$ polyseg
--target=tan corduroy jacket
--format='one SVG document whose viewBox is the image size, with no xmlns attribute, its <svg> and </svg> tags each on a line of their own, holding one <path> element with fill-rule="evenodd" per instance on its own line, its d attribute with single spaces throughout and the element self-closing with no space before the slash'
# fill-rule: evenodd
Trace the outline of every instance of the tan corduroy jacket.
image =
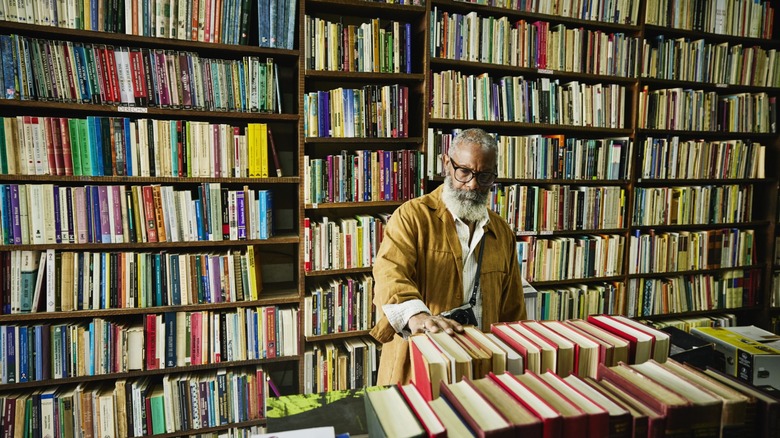
<svg viewBox="0 0 780 438">
<path fill-rule="evenodd" d="M 462 305 L 464 301 L 462 278 L 463 266 L 460 243 L 456 232 L 454 220 L 441 198 L 442 187 L 431 193 L 407 202 L 398 208 L 389 221 L 373 269 L 375 281 L 374 302 L 382 315 L 370 334 L 383 344 L 377 384 L 407 383 L 411 372 L 407 341 L 397 334 L 381 311 L 381 305 L 419 299 L 425 303 L 434 315 Z M 491 211 L 489 223 L 485 226 L 485 249 L 480 277 L 483 310 L 482 317 L 483 331 L 495 322 L 520 320 L 526 317 L 519 266 L 517 261 L 514 235 L 505 221 Z"/>
</svg>

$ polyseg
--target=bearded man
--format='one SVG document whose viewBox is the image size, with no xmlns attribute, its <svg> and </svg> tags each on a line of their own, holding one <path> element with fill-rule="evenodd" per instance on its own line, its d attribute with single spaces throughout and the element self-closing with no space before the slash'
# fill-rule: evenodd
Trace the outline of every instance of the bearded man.
<svg viewBox="0 0 780 438">
<path fill-rule="evenodd" d="M 472 324 L 486 331 L 494 322 L 515 321 L 526 318 L 520 271 L 517 259 L 514 233 L 502 218 L 488 209 L 487 202 L 491 187 L 497 176 L 497 145 L 495 139 L 481 129 L 467 129 L 456 136 L 443 162 L 446 174 L 444 184 L 431 193 L 404 203 L 398 208 L 389 221 L 373 267 L 375 302 L 381 316 L 370 335 L 383 344 L 377 381 L 381 385 L 409 382 L 411 371 L 407 338 L 410 334 L 430 331 L 461 332 L 463 324 Z"/>
</svg>

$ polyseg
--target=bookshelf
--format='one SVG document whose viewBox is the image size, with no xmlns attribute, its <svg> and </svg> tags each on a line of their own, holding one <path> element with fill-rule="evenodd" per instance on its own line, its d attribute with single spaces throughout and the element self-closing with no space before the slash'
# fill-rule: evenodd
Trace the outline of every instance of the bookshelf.
<svg viewBox="0 0 780 438">
<path fill-rule="evenodd" d="M 374 381 L 371 369 L 378 359 L 374 343 L 367 334 L 374 322 L 371 268 L 387 217 L 406 200 L 420 195 L 424 191 L 422 150 L 425 132 L 423 127 L 426 74 L 424 59 L 426 5 L 397 4 L 348 0 L 307 0 L 301 3 L 300 30 L 304 42 L 301 48 L 301 132 L 303 223 L 303 240 L 301 249 L 304 351 L 300 375 L 304 393 L 369 385 Z M 328 368 L 334 373 L 323 373 L 318 370 Z"/>
<path fill-rule="evenodd" d="M 282 375 L 300 362 L 298 269 L 299 221 L 299 50 L 258 46 L 257 6 L 249 2 L 225 3 L 225 17 L 212 19 L 214 37 L 173 39 L 171 33 L 126 35 L 122 15 L 108 14 L 104 23 L 62 23 L 51 25 L 4 15 L 0 22 L 6 95 L 0 102 L 0 116 L 4 119 L 2 189 L 27 196 L 22 205 L 3 194 L 2 297 L 3 380 L 0 385 L 4 406 L 32 401 L 37 429 L 49 413 L 40 410 L 42 398 L 64 403 L 60 416 L 83 422 L 87 411 L 100 412 L 93 432 L 113 436 L 247 435 L 265 423 L 266 375 Z M 249 126 L 272 127 L 284 176 L 253 175 L 263 165 L 248 154 L 260 150 L 260 137 L 250 145 Z M 258 191 L 272 193 L 272 233 L 260 234 Z M 148 429 L 139 410 L 147 397 L 156 408 Z M 28 154 L 9 170 L 9 150 Z M 228 399 L 245 405 L 241 410 L 216 409 Z M 187 1 L 172 16 L 183 28 Z M 42 281 L 40 301 L 32 303 L 37 281 Z M 159 200 L 144 197 L 146 188 L 159 191 Z M 95 197 L 79 200 L 75 194 L 94 190 Z M 86 53 L 107 56 L 103 61 L 79 57 Z M 78 122 L 93 129 L 79 138 Z M 78 151 L 85 167 L 76 169 L 74 151 Z M 71 10 L 59 18 L 85 17 Z M 193 415 L 193 403 L 208 416 Z M 213 204 L 206 203 L 205 194 L 214 194 Z M 215 393 L 200 392 L 213 384 Z M 150 23 L 163 17 L 152 13 Z M 108 152 L 100 163 L 97 153 Z"/>
</svg>

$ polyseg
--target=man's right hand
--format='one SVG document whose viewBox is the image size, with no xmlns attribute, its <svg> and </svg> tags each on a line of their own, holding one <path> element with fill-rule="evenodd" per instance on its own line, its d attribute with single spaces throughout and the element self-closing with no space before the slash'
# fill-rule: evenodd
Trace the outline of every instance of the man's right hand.
<svg viewBox="0 0 780 438">
<path fill-rule="evenodd" d="M 420 313 L 411 317 L 408 322 L 409 331 L 413 334 L 429 331 L 436 333 L 436 332 L 443 331 L 451 335 L 455 333 L 455 332 L 462 333 L 463 329 L 462 325 L 455 321 L 441 316 L 435 316 L 425 313 Z"/>
</svg>

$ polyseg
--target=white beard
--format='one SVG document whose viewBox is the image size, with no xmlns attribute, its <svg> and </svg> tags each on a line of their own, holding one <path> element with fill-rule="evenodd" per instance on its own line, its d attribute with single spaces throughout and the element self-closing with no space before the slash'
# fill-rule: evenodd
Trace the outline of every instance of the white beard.
<svg viewBox="0 0 780 438">
<path fill-rule="evenodd" d="M 488 216 L 487 201 L 489 192 L 479 190 L 467 190 L 457 189 L 453 187 L 453 179 L 448 174 L 445 178 L 442 196 L 443 201 L 449 210 L 458 218 L 467 223 L 478 223 Z"/>
</svg>

